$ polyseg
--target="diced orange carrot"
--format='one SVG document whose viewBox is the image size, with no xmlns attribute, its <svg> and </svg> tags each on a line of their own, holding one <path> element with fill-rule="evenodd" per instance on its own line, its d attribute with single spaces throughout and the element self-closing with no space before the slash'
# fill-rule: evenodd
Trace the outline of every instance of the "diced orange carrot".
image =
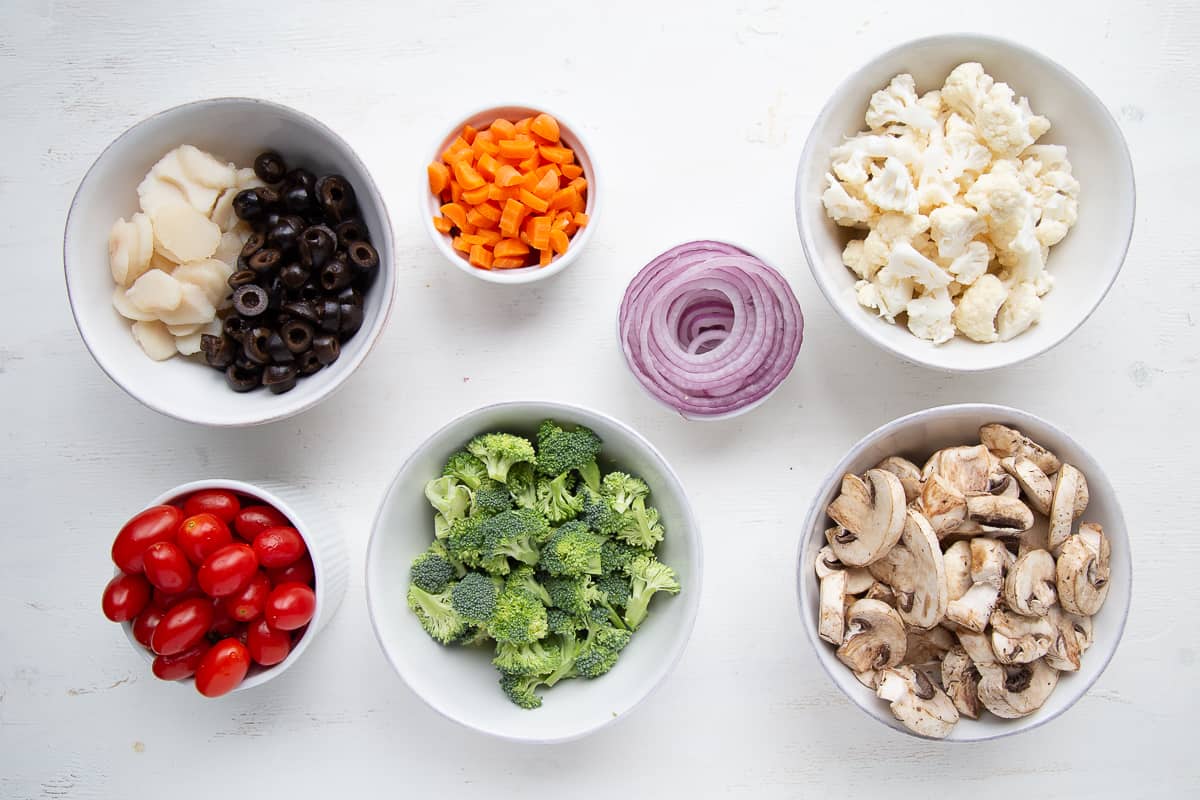
<svg viewBox="0 0 1200 800">
<path fill-rule="evenodd" d="M 542 158 L 553 163 L 564 164 L 569 164 L 574 161 L 574 152 L 569 148 L 560 146 L 548 145 L 542 145 L 538 149 Z"/>
<path fill-rule="evenodd" d="M 475 207 L 467 212 L 467 221 L 478 229 L 483 228 L 496 228 L 498 221 L 490 219 L 484 215 Z"/>
<path fill-rule="evenodd" d="M 464 234 L 460 237 L 465 244 L 469 246 L 484 245 L 487 243 L 487 237 L 480 235 L 477 232 L 472 234 Z"/>
<path fill-rule="evenodd" d="M 452 247 L 461 252 L 469 252 L 471 246 L 465 242 L 462 236 L 452 237 Z"/>
<path fill-rule="evenodd" d="M 545 139 L 551 142 L 557 142 L 560 138 L 560 132 L 557 120 L 553 117 L 544 113 L 540 113 L 534 118 L 530 126 L 530 130 Z"/>
<path fill-rule="evenodd" d="M 566 188 L 560 189 L 554 192 L 550 199 L 549 206 L 550 210 L 566 209 L 570 209 L 578 196 L 578 193 L 574 187 L 568 185 Z"/>
<path fill-rule="evenodd" d="M 492 247 L 503 238 L 499 231 L 492 229 L 479 229 L 476 234 L 484 239 L 484 245 L 490 248 Z"/>
<path fill-rule="evenodd" d="M 485 202 L 478 205 L 476 209 L 478 212 L 488 219 L 498 223 L 502 215 L 501 209 L 496 204 Z"/>
<path fill-rule="evenodd" d="M 471 146 L 472 152 L 478 157 L 487 154 L 494 156 L 498 154 L 498 150 L 493 133 L 489 130 L 484 130 L 479 132 Z"/>
<path fill-rule="evenodd" d="M 499 257 L 525 256 L 529 251 L 529 247 L 518 239 L 512 238 L 505 238 L 496 243 L 494 247 L 494 254 Z"/>
<path fill-rule="evenodd" d="M 509 139 L 498 142 L 500 155 L 508 158 L 525 159 L 538 154 L 538 147 L 531 140 L 525 141 L 521 141 L 513 139 Z"/>
<path fill-rule="evenodd" d="M 493 256 L 484 246 L 478 244 L 471 247 L 469 254 L 469 263 L 477 267 L 485 269 L 490 269 L 492 265 Z"/>
<path fill-rule="evenodd" d="M 473 143 L 473 142 L 478 130 L 469 124 L 465 124 L 462 133 L 462 138 L 469 144 Z"/>
<path fill-rule="evenodd" d="M 469 149 L 470 145 L 459 135 L 448 147 L 442 154 L 442 160 L 449 164 L 453 162 L 456 153 L 464 149 Z"/>
<path fill-rule="evenodd" d="M 466 219 L 466 210 L 461 206 L 456 203 L 450 203 L 441 206 L 440 210 L 444 216 L 450 220 L 453 224 L 461 229 L 467 224 Z"/>
<path fill-rule="evenodd" d="M 434 217 L 433 222 L 435 229 L 444 234 L 449 234 L 453 227 L 453 223 L 447 218 L 443 216 L 438 217 Z"/>
<path fill-rule="evenodd" d="M 489 184 L 485 184 L 475 189 L 462 191 L 462 200 L 466 203 L 472 205 L 477 205 L 487 200 L 488 196 Z"/>
<path fill-rule="evenodd" d="M 532 170 L 523 175 L 520 187 L 532 191 L 539 181 L 540 177 L 535 170 Z"/>
<path fill-rule="evenodd" d="M 583 212 L 586 208 L 586 202 L 583 196 L 577 192 L 573 198 L 569 209 L 573 212 Z"/>
<path fill-rule="evenodd" d="M 562 174 L 569 179 L 574 179 L 583 175 L 583 169 L 580 165 L 572 163 L 570 164 L 562 164 L 561 167 Z"/>
<path fill-rule="evenodd" d="M 475 189 L 486 185 L 486 181 L 471 165 L 467 159 L 459 159 L 452 164 L 454 175 L 456 180 L 462 187 L 464 191 Z"/>
<path fill-rule="evenodd" d="M 520 184 L 522 180 L 522 175 L 516 168 L 509 164 L 505 163 L 497 167 L 495 174 L 497 184 L 502 187 L 508 187 Z"/>
<path fill-rule="evenodd" d="M 519 268 L 527 266 L 526 259 L 523 255 L 516 257 L 495 257 L 491 266 L 495 269 L 504 269 Z"/>
<path fill-rule="evenodd" d="M 589 222 L 589 216 L 585 213 L 579 212 L 574 214 L 573 219 L 574 222 L 581 227 L 587 226 Z"/>
<path fill-rule="evenodd" d="M 533 117 L 527 117 L 518 121 L 514 126 L 516 132 L 526 134 L 530 133 Z"/>
<path fill-rule="evenodd" d="M 484 153 L 478 156 L 475 166 L 480 175 L 489 181 L 495 180 L 495 171 L 502 165 L 490 154 Z"/>
<path fill-rule="evenodd" d="M 569 185 L 573 187 L 582 195 L 585 191 L 587 189 L 588 183 L 586 179 L 582 177 L 579 177 L 572 180 Z"/>
<path fill-rule="evenodd" d="M 511 138 L 515 132 L 515 127 L 513 123 L 504 119 L 497 119 L 490 124 L 489 129 L 497 142 Z"/>
<path fill-rule="evenodd" d="M 446 188 L 449 182 L 450 176 L 449 170 L 444 163 L 431 163 L 427 169 L 430 188 L 432 193 L 439 196 Z"/>
<path fill-rule="evenodd" d="M 544 249 L 541 249 L 539 253 L 539 266 L 542 267 L 548 266 L 551 262 L 553 257 L 552 251 L 548 248 Z"/>
<path fill-rule="evenodd" d="M 556 253 L 561 254 L 567 251 L 569 243 L 568 237 L 562 230 L 551 228 L 549 235 L 549 242 L 551 247 Z"/>
<path fill-rule="evenodd" d="M 520 229 L 521 223 L 528 211 L 524 205 L 515 199 L 508 199 L 504 205 L 500 222 L 500 232 L 507 237 L 515 237 Z"/>
<path fill-rule="evenodd" d="M 559 187 L 559 175 L 554 171 L 546 171 L 532 190 L 535 195 L 547 200 L 555 194 Z"/>
<path fill-rule="evenodd" d="M 547 201 L 526 189 L 521 188 L 519 198 L 521 203 L 539 213 L 543 213 L 547 211 L 549 206 Z"/>
<path fill-rule="evenodd" d="M 517 167 L 523 172 L 527 173 L 535 170 L 539 166 L 540 162 L 539 156 L 535 152 L 535 154 L 517 164 Z"/>
<path fill-rule="evenodd" d="M 543 250 L 548 249 L 550 245 L 549 238 L 552 219 L 547 216 L 538 216 L 530 219 L 526 224 L 526 231 L 529 237 L 531 246 L 539 250 Z"/>
<path fill-rule="evenodd" d="M 462 188 L 457 182 L 452 179 L 450 186 L 450 202 L 458 204 L 461 203 L 462 197 Z"/>
</svg>

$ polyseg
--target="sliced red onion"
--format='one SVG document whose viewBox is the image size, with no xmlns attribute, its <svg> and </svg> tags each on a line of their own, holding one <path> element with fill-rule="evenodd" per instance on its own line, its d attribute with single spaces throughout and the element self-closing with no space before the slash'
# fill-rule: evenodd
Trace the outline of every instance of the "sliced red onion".
<svg viewBox="0 0 1200 800">
<path fill-rule="evenodd" d="M 798 302 L 786 281 L 775 269 L 732 245 L 714 241 L 698 241 L 677 246 L 649 262 L 628 285 L 620 310 L 619 332 L 626 359 L 637 380 L 654 396 L 687 416 L 716 416 L 741 409 L 769 395 L 793 368 L 803 337 L 803 317 Z"/>
</svg>

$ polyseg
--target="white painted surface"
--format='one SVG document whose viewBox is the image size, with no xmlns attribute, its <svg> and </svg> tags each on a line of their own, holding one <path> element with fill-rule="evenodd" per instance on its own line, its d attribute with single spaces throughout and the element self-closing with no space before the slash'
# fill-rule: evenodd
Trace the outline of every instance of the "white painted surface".
<svg viewBox="0 0 1200 800">
<path fill-rule="evenodd" d="M 165 4 L 7 2 L 0 26 L 0 253 L 6 278 L 0 322 L 0 481 L 6 520 L 0 567 L 0 797 L 203 797 L 210 790 L 290 788 L 295 796 L 529 796 L 537 784 L 578 795 L 767 797 L 968 794 L 973 797 L 1195 796 L 1200 790 L 1195 744 L 1198 583 L 1187 576 L 1200 565 L 1193 473 L 1200 352 L 1195 131 L 1200 127 L 1200 11 L 1194 3 L 1003 3 L 971 14 L 952 3 L 800 4 L 513 3 L 352 4 L 210 3 L 172 12 Z M 371 635 L 364 607 L 361 564 L 373 511 L 399 462 L 432 430 L 459 413 L 494 400 L 535 397 L 592 405 L 633 425 L 663 450 L 689 490 L 705 536 L 707 571 L 697 630 L 677 672 L 643 710 L 587 740 L 541 750 L 491 741 L 440 719 L 393 676 Z M 1134 542 L 1134 603 L 1124 643 L 1098 685 L 1064 717 L 1022 737 L 966 748 L 914 741 L 875 724 L 845 700 L 819 668 L 796 619 L 790 554 L 815 483 L 857 438 L 892 417 L 933 404 L 970 399 L 1017 405 L 1061 424 L 1099 458 L 1119 491 Z M 1138 221 L 1126 268 L 1098 312 L 1063 346 L 1001 374 L 949 378 L 904 365 L 876 350 L 835 317 L 809 278 L 791 216 L 793 171 L 809 125 L 835 82 L 868 57 L 906 38 L 963 28 L 1016 38 L 1056 59 L 1090 85 L 1116 114 L 1132 149 L 1139 188 Z M 130 400 L 91 362 L 70 321 L 59 262 L 63 218 L 77 182 L 100 149 L 136 119 L 182 101 L 224 94 L 259 94 L 319 116 L 358 149 L 392 205 L 400 266 L 398 305 L 377 349 L 343 390 L 317 409 L 259 430 L 215 432 L 171 422 Z M 277 477 L 318 491 L 349 536 L 353 580 L 341 611 L 299 665 L 261 689 L 211 703 L 158 683 L 98 607 L 114 528 L 153 495 L 180 481 L 220 474 Z M 446 265 L 425 237 L 413 201 L 427 141 L 453 115 L 513 96 L 544 99 L 582 126 L 607 171 L 606 213 L 584 257 L 554 281 L 514 292 L 475 281 Z M 661 248 L 704 235 L 744 242 L 778 263 L 795 287 L 809 322 L 796 373 L 761 410 L 726 423 L 699 425 L 673 417 L 638 391 L 619 358 L 611 325 L 625 281 Z M 494 53 L 534 50 L 507 78 Z"/>
</svg>

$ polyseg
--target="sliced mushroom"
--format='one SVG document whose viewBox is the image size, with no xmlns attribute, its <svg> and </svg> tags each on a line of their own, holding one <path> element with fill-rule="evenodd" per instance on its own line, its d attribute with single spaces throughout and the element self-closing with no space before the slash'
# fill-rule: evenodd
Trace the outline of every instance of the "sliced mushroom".
<svg viewBox="0 0 1200 800">
<path fill-rule="evenodd" d="M 980 673 L 964 649 L 956 645 L 947 652 L 941 663 L 942 684 L 946 693 L 962 716 L 972 719 L 978 719 L 981 706 L 978 695 L 978 687 L 980 679 Z"/>
<path fill-rule="evenodd" d="M 1081 655 L 1087 651 L 1092 646 L 1093 640 L 1093 624 L 1091 616 L 1084 616 L 1070 613 L 1066 613 L 1066 617 L 1071 623 L 1076 633 L 1080 645 Z"/>
<path fill-rule="evenodd" d="M 845 611 L 844 600 L 846 596 L 847 575 L 843 570 L 835 570 L 821 578 L 819 594 L 819 622 L 818 631 L 820 638 L 836 646 L 842 645 L 845 627 Z"/>
<path fill-rule="evenodd" d="M 895 595 L 891 587 L 884 583 L 876 581 L 868 590 L 865 595 L 865 599 L 874 599 L 885 603 L 890 606 L 894 607 L 896 600 Z"/>
<path fill-rule="evenodd" d="M 943 557 L 947 579 L 948 599 L 952 601 L 959 599 L 969 590 L 973 582 L 971 575 L 971 549 L 969 540 L 963 540 L 954 543 L 944 551 Z"/>
<path fill-rule="evenodd" d="M 1007 609 L 996 608 L 990 618 L 992 649 L 998 662 L 1005 664 L 1030 663 L 1043 657 L 1048 652 L 1056 637 L 1056 631 L 1050 622 L 1043 617 L 1030 617 L 1018 614 Z"/>
<path fill-rule="evenodd" d="M 971 555 L 971 576 L 974 583 L 986 583 L 1002 590 L 1007 574 L 1015 560 L 1002 542 L 986 538 L 977 538 L 970 541 Z"/>
<path fill-rule="evenodd" d="M 905 656 L 907 640 L 903 622 L 896 610 L 881 601 L 864 599 L 855 602 L 847 612 L 847 623 L 843 642 L 836 652 L 837 658 L 856 673 L 882 669 L 899 664 Z"/>
<path fill-rule="evenodd" d="M 901 482 L 905 495 L 906 503 L 912 503 L 920 494 L 923 481 L 920 469 L 913 462 L 898 456 L 889 456 L 875 466 L 875 469 L 885 470 L 895 475 Z"/>
<path fill-rule="evenodd" d="M 975 663 L 981 677 L 978 689 L 978 696 L 984 707 L 999 717 L 1010 719 L 1022 717 L 1032 713 L 1042 706 L 1057 684 L 1059 672 L 1041 660 L 1030 663 L 1013 665 Z"/>
<path fill-rule="evenodd" d="M 1057 602 L 1055 559 L 1047 550 L 1031 550 L 1019 557 L 1010 570 L 1005 581 L 1004 598 L 1008 607 L 1019 614 L 1031 616 L 1045 616 Z"/>
<path fill-rule="evenodd" d="M 1040 549 L 1049 551 L 1048 530 L 1048 523 L 1046 518 L 1042 516 L 1035 517 L 1034 525 L 1029 530 L 1022 532 L 1018 538 L 1018 557 L 1030 551 Z"/>
<path fill-rule="evenodd" d="M 1076 511 L 1079 504 L 1086 508 L 1088 497 L 1086 482 L 1081 472 L 1069 464 L 1063 464 L 1058 472 L 1049 511 L 1049 526 L 1048 543 L 1052 552 L 1056 552 L 1071 534 L 1073 521 L 1082 513 L 1082 509 Z"/>
<path fill-rule="evenodd" d="M 1078 533 L 1071 536 L 1063 543 L 1056 567 L 1056 583 L 1060 602 L 1064 610 L 1073 614 L 1090 617 L 1099 611 L 1108 593 L 1110 576 L 1110 545 L 1101 527 L 1091 523 L 1082 524 Z"/>
<path fill-rule="evenodd" d="M 975 583 L 959 598 L 948 603 L 945 617 L 957 625 L 977 633 L 982 633 L 986 628 L 997 603 L 1001 589 L 989 583 Z"/>
<path fill-rule="evenodd" d="M 876 693 L 879 698 L 889 701 L 893 715 L 910 730 L 920 735 L 935 738 L 943 738 L 949 734 L 959 719 L 959 713 L 952 700 L 921 671 L 907 665 L 883 670 L 878 674 Z"/>
<path fill-rule="evenodd" d="M 1079 635 L 1075 628 L 1071 618 L 1056 605 L 1050 609 L 1047 619 L 1055 631 L 1055 637 L 1045 657 L 1046 664 L 1060 671 L 1076 671 L 1080 668 L 1082 649 Z"/>
<path fill-rule="evenodd" d="M 896 595 L 896 607 L 905 623 L 912 627 L 927 630 L 937 625 L 945 615 L 948 599 L 948 592 L 944 561 L 936 536 L 926 519 L 918 512 L 911 509 L 907 511 L 901 542 L 911 557 L 895 569 L 888 583 Z"/>
<path fill-rule="evenodd" d="M 1018 430 L 998 423 L 991 423 L 980 427 L 979 434 L 981 443 L 998 456 L 1002 458 L 1018 456 L 1031 459 L 1047 476 L 1058 471 L 1060 463 L 1055 455 L 1030 439 Z"/>
<path fill-rule="evenodd" d="M 939 626 L 926 630 L 909 630 L 907 636 L 906 656 L 901 663 L 914 666 L 923 665 L 940 661 L 950 649 L 957 645 L 953 633 Z"/>
<path fill-rule="evenodd" d="M 992 649 L 990 637 L 980 632 L 965 630 L 958 630 L 956 635 L 963 649 L 975 665 L 996 663 L 995 655 Z"/>
<path fill-rule="evenodd" d="M 942 477 L 959 492 L 965 495 L 985 493 L 989 491 L 990 477 L 992 473 L 992 456 L 984 445 L 952 447 L 937 451 L 926 463 L 922 471 L 922 477 L 926 479 L 935 474 Z"/>
<path fill-rule="evenodd" d="M 864 478 L 848 474 L 842 478 L 841 494 L 828 506 L 827 513 L 843 529 L 829 541 L 838 560 L 849 566 L 866 566 L 884 555 L 896 544 L 904 527 L 905 499 L 903 486 L 894 474 L 880 469 L 867 470 Z"/>
<path fill-rule="evenodd" d="M 845 592 L 850 595 L 857 595 L 867 591 L 875 581 L 871 574 L 864 568 L 859 567 L 847 568 L 838 560 L 834 554 L 831 546 L 828 545 L 820 549 L 814 561 L 814 566 L 817 576 L 822 579 L 832 572 L 837 571 L 843 571 L 846 575 L 846 585 Z M 837 529 L 831 529 L 826 532 L 827 537 Z"/>
<path fill-rule="evenodd" d="M 877 673 L 875 670 L 867 670 L 860 672 L 855 672 L 853 673 L 856 679 L 864 686 L 874 691 L 876 687 Z"/>
<path fill-rule="evenodd" d="M 1032 508 L 1040 514 L 1048 515 L 1053 494 L 1053 486 L 1048 476 L 1030 459 L 1023 457 L 1001 459 L 1001 463 L 1006 472 L 1016 481 Z"/>
<path fill-rule="evenodd" d="M 921 494 L 916 503 L 917 507 L 930 523 L 936 535 L 940 538 L 958 530 L 966 520 L 967 510 L 966 497 L 945 478 L 935 473 L 925 480 Z"/>
<path fill-rule="evenodd" d="M 1034 522 L 1034 512 L 1019 499 L 1000 495 L 976 495 L 966 497 L 966 507 L 968 520 L 978 523 L 983 532 L 1006 536 L 1016 536 L 1032 527 Z"/>
</svg>

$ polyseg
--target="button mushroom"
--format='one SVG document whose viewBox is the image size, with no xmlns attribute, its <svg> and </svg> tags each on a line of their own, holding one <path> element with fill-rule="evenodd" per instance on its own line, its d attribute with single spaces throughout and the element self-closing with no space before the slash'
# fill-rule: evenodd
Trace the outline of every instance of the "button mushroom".
<svg viewBox="0 0 1200 800">
<path fill-rule="evenodd" d="M 971 555 L 971 576 L 974 583 L 987 583 L 1001 590 L 1009 570 L 1014 562 L 1014 558 L 1002 543 L 992 539 L 978 538 L 970 541 Z"/>
<path fill-rule="evenodd" d="M 1032 527 L 1034 523 L 1034 514 L 1020 499 L 1001 495 L 984 495 L 966 496 L 966 514 L 968 520 L 977 523 L 984 532 L 1004 536 L 1016 536 Z"/>
<path fill-rule="evenodd" d="M 938 538 L 944 538 L 947 534 L 957 531 L 965 523 L 967 512 L 967 502 L 965 496 L 945 478 L 939 474 L 933 473 L 925 480 L 920 497 L 916 502 L 916 507 L 926 517 Z"/>
<path fill-rule="evenodd" d="M 906 503 L 911 503 L 920 495 L 923 482 L 921 471 L 914 463 L 902 457 L 896 456 L 889 456 L 876 465 L 875 469 L 885 470 L 897 476 L 901 483 L 905 493 Z"/>
<path fill-rule="evenodd" d="M 1048 542 L 1052 552 L 1056 552 L 1071 534 L 1073 521 L 1081 515 L 1086 508 L 1089 496 L 1086 481 L 1079 470 L 1068 464 L 1063 464 L 1058 472 L 1049 512 L 1049 527 Z"/>
<path fill-rule="evenodd" d="M 819 594 L 819 622 L 818 631 L 820 638 L 835 645 L 841 645 L 843 641 L 845 620 L 845 611 L 844 600 L 846 596 L 847 575 L 845 571 L 835 570 L 821 578 Z"/>
<path fill-rule="evenodd" d="M 909 629 L 907 637 L 906 655 L 901 663 L 914 666 L 940 662 L 949 650 L 956 646 L 956 640 L 951 632 L 941 627 L 934 627 L 928 630 Z"/>
<path fill-rule="evenodd" d="M 961 646 L 954 646 L 946 653 L 941 663 L 942 681 L 945 692 L 961 715 L 973 719 L 978 719 L 980 708 L 978 689 L 980 674 L 974 663 Z"/>
<path fill-rule="evenodd" d="M 1050 511 L 1050 506 L 1053 495 L 1053 486 L 1048 476 L 1030 459 L 1023 457 L 1001 459 L 1001 464 L 1004 469 L 1016 482 L 1028 501 L 1031 507 L 1040 514 L 1047 515 Z"/>
<path fill-rule="evenodd" d="M 1056 631 L 1049 621 L 1043 617 L 1030 617 L 1014 613 L 1010 609 L 996 608 L 990 618 L 992 647 L 998 662 L 1005 664 L 1029 663 L 1041 658 L 1048 652 L 1056 637 Z"/>
<path fill-rule="evenodd" d="M 867 591 L 875 581 L 867 569 L 860 567 L 847 568 L 836 558 L 831 547 L 827 545 L 820 549 L 814 561 L 814 566 L 817 576 L 822 579 L 834 571 L 844 571 L 846 575 L 846 593 L 850 595 L 858 595 Z M 826 536 L 836 535 L 836 529 L 831 529 L 826 532 Z"/>
<path fill-rule="evenodd" d="M 1055 630 L 1055 637 L 1044 658 L 1048 665 L 1060 671 L 1077 671 L 1081 664 L 1082 648 L 1079 635 L 1071 618 L 1057 606 L 1052 607 L 1047 615 L 1047 620 Z"/>
<path fill-rule="evenodd" d="M 1032 460 L 1048 476 L 1058 471 L 1060 463 L 1055 455 L 1030 439 L 1018 430 L 998 423 L 991 423 L 980 427 L 979 434 L 980 442 L 1000 458 L 1020 456 Z"/>
<path fill-rule="evenodd" d="M 902 661 L 906 653 L 907 639 L 903 622 L 896 610 L 881 601 L 864 599 L 855 602 L 848 611 L 846 617 L 846 627 L 843 642 L 836 652 L 837 657 L 853 671 L 858 673 L 895 666 Z"/>
<path fill-rule="evenodd" d="M 1065 611 L 1084 616 L 1091 616 L 1099 611 L 1108 593 L 1110 574 L 1110 545 L 1100 525 L 1087 523 L 1080 526 L 1079 532 L 1071 536 L 1063 543 L 1056 567 L 1056 582 L 1060 603 Z"/>
<path fill-rule="evenodd" d="M 1009 572 L 1005 581 L 1004 594 L 1005 601 L 1008 607 L 1019 614 L 1030 616 L 1045 616 L 1057 601 L 1055 560 L 1048 551 L 1039 549 L 1030 551 L 1019 557 Z"/>
<path fill-rule="evenodd" d="M 973 663 L 977 665 L 996 663 L 995 655 L 992 649 L 990 637 L 982 633 L 961 629 L 955 632 L 960 644 Z"/>
<path fill-rule="evenodd" d="M 901 543 L 911 556 L 908 561 L 896 569 L 888 582 L 896 596 L 896 607 L 905 623 L 915 628 L 927 630 L 937 625 L 944 618 L 948 602 L 948 592 L 944 561 L 936 536 L 929 524 L 918 511 L 908 510 Z"/>
<path fill-rule="evenodd" d="M 968 539 L 956 542 L 946 549 L 943 555 L 947 579 L 948 599 L 952 601 L 959 599 L 968 591 L 973 583 L 971 575 L 971 548 Z"/>
<path fill-rule="evenodd" d="M 1059 672 L 1040 659 L 1031 663 L 1011 665 L 975 663 L 981 677 L 978 689 L 979 699 L 986 708 L 997 716 L 1008 719 L 1018 718 L 1031 714 L 1042 706 L 1057 684 Z"/>
<path fill-rule="evenodd" d="M 947 607 L 946 618 L 955 624 L 974 632 L 981 633 L 985 630 L 998 600 L 1000 591 L 996 586 L 986 583 L 975 583 L 961 597 L 948 603 Z"/>
<path fill-rule="evenodd" d="M 868 590 L 864 596 L 867 599 L 874 599 L 885 603 L 890 606 L 894 607 L 896 600 L 894 592 L 887 584 L 876 581 Z"/>
<path fill-rule="evenodd" d="M 936 452 L 926 463 L 922 471 L 922 477 L 927 479 L 933 474 L 939 475 L 958 491 L 965 495 L 985 493 L 989 491 L 990 477 L 992 473 L 992 457 L 987 448 L 982 445 L 945 448 Z"/>
<path fill-rule="evenodd" d="M 920 735 L 932 738 L 943 738 L 949 734 L 959 719 L 959 712 L 950 698 L 921 671 L 907 665 L 883 670 L 878 673 L 876 680 L 876 695 L 889 702 L 893 715 L 910 730 Z"/>
<path fill-rule="evenodd" d="M 842 478 L 841 493 L 828 507 L 827 513 L 843 529 L 829 541 L 838 560 L 849 566 L 866 566 L 886 554 L 899 539 L 904 526 L 906 501 L 902 484 L 894 474 L 880 469 L 870 469 L 863 478 L 848 473 Z"/>
</svg>

